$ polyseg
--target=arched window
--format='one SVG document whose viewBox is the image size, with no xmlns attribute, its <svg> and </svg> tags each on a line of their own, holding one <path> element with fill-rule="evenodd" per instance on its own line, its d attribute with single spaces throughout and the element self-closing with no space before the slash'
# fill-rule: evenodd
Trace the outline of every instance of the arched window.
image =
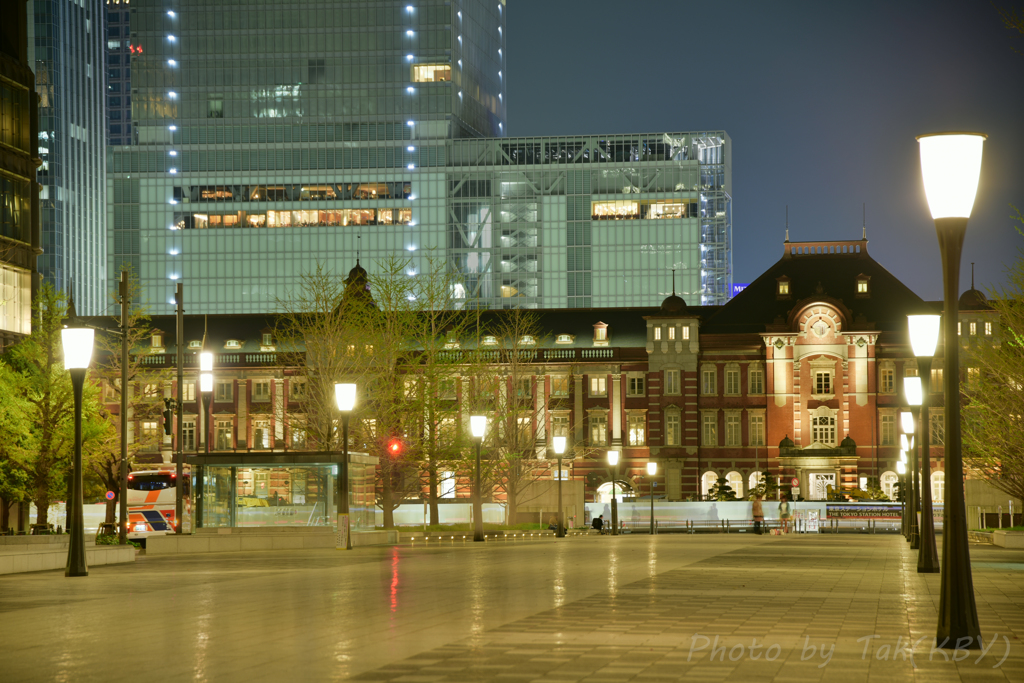
<svg viewBox="0 0 1024 683">
<path fill-rule="evenodd" d="M 945 476 L 943 471 L 936 471 L 931 474 L 932 490 L 932 498 L 934 503 L 940 503 L 944 502 L 944 494 Z"/>
<path fill-rule="evenodd" d="M 744 495 L 743 478 L 739 472 L 733 471 L 727 474 L 726 480 L 736 497 L 742 499 Z"/>
<path fill-rule="evenodd" d="M 701 480 L 701 495 L 702 499 L 706 499 L 717 482 L 718 478 L 717 472 L 709 471 L 704 473 Z"/>
<path fill-rule="evenodd" d="M 635 495 L 630 484 L 622 480 L 616 480 L 614 488 L 615 498 L 619 503 L 623 503 L 623 497 L 630 497 Z M 609 481 L 602 484 L 597 487 L 597 502 L 606 503 L 611 504 L 613 484 Z"/>
<path fill-rule="evenodd" d="M 811 413 L 812 443 L 819 443 L 826 446 L 835 447 L 836 443 L 836 412 L 824 406 L 822 406 Z"/>
<path fill-rule="evenodd" d="M 899 476 L 895 473 L 891 471 L 887 471 L 882 474 L 880 478 L 880 486 L 884 494 L 891 500 L 895 500 L 896 498 L 894 488 L 899 480 Z"/>
<path fill-rule="evenodd" d="M 764 482 L 764 476 L 762 472 L 755 471 L 751 472 L 748 478 L 748 491 L 753 491 L 756 487 Z"/>
</svg>

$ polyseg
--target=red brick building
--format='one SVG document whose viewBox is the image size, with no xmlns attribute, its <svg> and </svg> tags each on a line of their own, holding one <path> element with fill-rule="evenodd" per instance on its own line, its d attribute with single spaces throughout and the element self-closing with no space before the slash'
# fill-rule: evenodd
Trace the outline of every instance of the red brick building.
<svg viewBox="0 0 1024 683">
<path fill-rule="evenodd" d="M 516 388 L 532 407 L 526 426 L 532 431 L 540 476 L 554 476 L 548 451 L 551 435 L 566 434 L 574 447 L 569 476 L 586 481 L 588 498 L 608 494 L 610 475 L 605 453 L 612 448 L 623 452 L 619 478 L 627 494 L 648 495 L 647 461 L 658 461 L 657 496 L 682 501 L 706 493 L 721 475 L 744 497 L 761 471 L 780 477 L 785 489 L 796 478 L 803 498 L 822 498 L 829 485 L 849 490 L 877 482 L 891 491 L 899 452 L 898 414 L 903 376 L 917 373 L 907 334 L 907 314 L 940 313 L 941 303 L 924 302 L 868 254 L 866 239 L 823 242 L 784 242 L 782 258 L 728 303 L 717 307 L 688 306 L 679 296 L 668 296 L 659 308 L 538 310 L 545 336 L 535 340 L 528 380 Z M 300 451 L 306 449 L 305 436 L 291 428 L 288 415 L 302 411 L 303 381 L 300 369 L 281 366 L 272 336 L 273 316 L 210 316 L 208 343 L 217 354 L 217 374 L 211 423 L 206 427 L 215 451 Z M 930 414 L 932 471 L 942 470 L 942 381 L 933 381 Z M 199 402 L 195 390 L 195 356 L 188 355 L 186 365 L 185 448 L 194 449 Z M 154 334 L 162 339 L 146 363 L 151 367 L 172 368 L 175 350 L 162 342 L 174 338 L 173 317 L 154 319 Z M 984 312 L 984 297 L 972 290 L 964 296 L 974 312 L 979 337 L 994 335 L 994 321 Z M 186 317 L 185 339 L 192 354 L 203 335 L 203 320 Z M 482 326 L 507 312 L 481 312 Z M 161 391 L 167 397 L 178 395 L 172 380 Z M 941 472 L 936 472 L 934 489 L 941 501 Z M 941 357 L 933 364 L 933 378 L 941 378 Z M 135 426 L 141 433 L 158 428 L 151 424 Z M 169 459 L 172 445 L 166 440 L 162 456 Z M 486 335 L 470 343 L 488 344 Z"/>
</svg>

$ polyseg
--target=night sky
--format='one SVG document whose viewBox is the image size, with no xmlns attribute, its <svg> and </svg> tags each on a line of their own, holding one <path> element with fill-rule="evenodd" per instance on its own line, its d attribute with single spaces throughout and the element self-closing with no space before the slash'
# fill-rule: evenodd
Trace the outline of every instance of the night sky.
<svg viewBox="0 0 1024 683">
<path fill-rule="evenodd" d="M 976 262 L 976 285 L 984 291 L 1004 284 L 1006 266 L 1019 257 L 1024 238 L 1015 232 L 1009 205 L 1024 206 L 1024 36 L 1004 28 L 994 6 L 986 2 L 686 2 L 666 0 L 513 0 L 507 6 L 508 135 L 522 136 L 725 130 L 732 138 L 734 282 L 750 282 L 781 256 L 787 204 L 791 241 L 861 238 L 862 206 L 865 202 L 870 254 L 923 298 L 941 300 L 941 259 L 921 180 L 916 134 L 946 130 L 987 132 L 980 187 L 964 245 L 961 290 L 970 287 L 970 262 Z M 999 7 L 1022 10 L 1021 0 L 994 0 Z"/>
</svg>

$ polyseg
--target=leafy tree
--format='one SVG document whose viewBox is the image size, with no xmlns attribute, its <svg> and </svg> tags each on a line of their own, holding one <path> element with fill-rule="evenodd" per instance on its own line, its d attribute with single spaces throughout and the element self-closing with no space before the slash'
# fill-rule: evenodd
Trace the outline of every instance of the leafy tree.
<svg viewBox="0 0 1024 683">
<path fill-rule="evenodd" d="M 3 437 L 0 441 L 0 530 L 6 530 L 9 526 L 9 503 L 20 502 L 28 499 L 28 480 L 26 463 L 31 454 L 31 438 L 30 405 L 27 400 L 24 386 L 24 378 L 0 359 L 0 393 L 3 397 L 3 408 L 0 412 L 0 433 Z"/>
<path fill-rule="evenodd" d="M 709 499 L 716 501 L 736 501 L 737 497 L 735 492 L 729 484 L 727 480 L 724 476 L 720 475 L 716 483 L 711 489 L 709 493 Z"/>
<path fill-rule="evenodd" d="M 37 507 L 37 524 L 45 524 L 50 501 L 65 497 L 74 446 L 74 401 L 70 378 L 62 363 L 61 329 L 68 307 L 66 296 L 45 283 L 33 305 L 34 320 L 32 333 L 10 349 L 5 358 L 11 369 L 19 375 L 18 396 L 23 399 L 30 428 L 23 443 L 26 455 L 23 459 L 6 461 L 18 468 L 26 478 L 27 496 Z M 103 410 L 97 399 L 97 389 L 93 382 L 87 381 L 83 393 L 82 422 L 83 458 L 92 453 L 105 429 Z"/>
<path fill-rule="evenodd" d="M 1024 421 L 1024 249 L 1019 258 L 1009 269 L 1005 287 L 992 293 L 988 303 L 998 316 L 998 328 L 991 344 L 981 341 L 965 348 L 963 365 L 967 368 L 967 380 L 961 384 L 961 392 L 967 404 L 963 413 L 963 444 L 965 465 L 1001 491 L 1017 499 L 1024 499 L 1024 444 L 1020 437 Z M 1017 211 L 1016 220 L 1024 224 L 1024 217 Z"/>
</svg>

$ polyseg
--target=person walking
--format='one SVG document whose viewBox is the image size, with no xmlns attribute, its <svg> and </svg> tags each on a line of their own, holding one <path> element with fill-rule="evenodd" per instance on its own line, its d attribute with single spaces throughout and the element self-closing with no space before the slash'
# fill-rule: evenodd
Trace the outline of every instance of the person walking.
<svg viewBox="0 0 1024 683">
<path fill-rule="evenodd" d="M 779 505 L 779 515 L 781 527 L 781 533 L 785 534 L 789 532 L 790 521 L 791 517 L 791 507 L 787 498 L 783 493 Z"/>
<path fill-rule="evenodd" d="M 755 493 L 752 505 L 752 509 L 754 524 L 754 533 L 758 535 L 762 535 L 763 513 L 763 508 L 761 496 L 759 493 Z"/>
</svg>

